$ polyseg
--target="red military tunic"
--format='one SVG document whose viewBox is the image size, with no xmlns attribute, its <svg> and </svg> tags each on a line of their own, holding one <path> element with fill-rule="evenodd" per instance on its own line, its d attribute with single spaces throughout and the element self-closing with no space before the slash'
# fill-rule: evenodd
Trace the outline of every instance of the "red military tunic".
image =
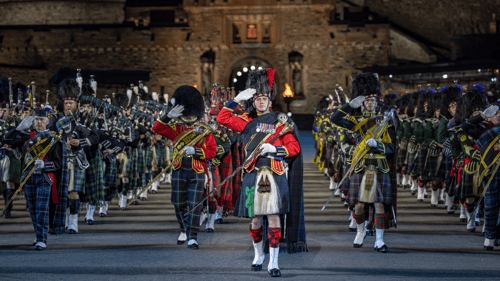
<svg viewBox="0 0 500 281">
<path fill-rule="evenodd" d="M 226 104 L 217 117 L 216 121 L 222 125 L 233 130 L 241 133 L 249 122 L 253 120 L 246 113 L 235 117 L 232 113 L 238 104 L 231 100 Z M 300 153 L 300 144 L 293 135 L 293 131 L 291 130 L 270 144 L 277 148 L 276 156 L 282 158 L 287 158 L 292 157 Z M 274 159 L 272 159 L 271 164 L 273 170 L 276 174 L 280 175 L 284 173 L 284 168 L 281 162 Z M 256 161 L 257 157 L 249 164 L 244 168 L 249 172 L 253 171 Z M 280 133 L 283 127 L 276 129 L 276 133 L 269 138 L 270 140 Z"/>
</svg>

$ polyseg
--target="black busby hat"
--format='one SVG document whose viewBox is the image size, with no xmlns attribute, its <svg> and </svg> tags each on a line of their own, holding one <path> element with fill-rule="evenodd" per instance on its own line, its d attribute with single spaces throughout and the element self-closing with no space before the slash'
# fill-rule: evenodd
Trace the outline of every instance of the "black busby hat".
<svg viewBox="0 0 500 281">
<path fill-rule="evenodd" d="M 352 82 L 352 86 L 351 99 L 355 98 L 362 95 L 366 97 L 378 97 L 380 94 L 380 84 L 378 74 L 374 73 L 366 72 L 368 73 L 360 73 L 354 78 Z"/>
<path fill-rule="evenodd" d="M 83 83 L 82 86 L 82 96 L 93 96 L 94 92 L 90 84 L 88 83 Z M 89 100 L 80 99 L 80 105 L 90 104 L 92 102 Z"/>
<path fill-rule="evenodd" d="M 459 88 L 455 87 L 443 87 L 442 89 L 440 107 L 440 114 L 444 116 L 449 119 L 452 117 L 448 110 L 451 105 L 453 104 L 458 106 L 457 104 L 460 99 L 461 99 L 461 91 Z"/>
<path fill-rule="evenodd" d="M 121 92 L 113 95 L 111 104 L 113 105 L 123 109 L 127 109 L 130 105 L 131 101 L 132 93 L 129 89 L 130 94 L 127 94 L 127 92 Z"/>
<path fill-rule="evenodd" d="M 63 106 L 65 100 L 72 100 L 77 101 L 79 98 L 80 93 L 80 89 L 76 79 L 72 78 L 68 78 L 64 80 L 60 83 L 59 90 L 58 89 L 56 108 L 59 112 L 63 112 L 64 110 Z M 82 87 L 83 89 L 83 84 Z"/>
<path fill-rule="evenodd" d="M 462 102 L 457 105 L 457 112 L 455 118 L 455 120 L 462 122 L 471 117 L 472 114 L 476 111 L 481 111 L 485 109 L 487 105 L 486 97 L 484 91 L 480 90 L 476 87 L 462 95 Z"/>
<path fill-rule="evenodd" d="M 275 82 L 275 70 L 270 68 L 264 69 L 249 71 L 248 77 L 246 83 L 246 89 L 252 88 L 256 90 L 253 99 L 254 99 L 260 96 L 266 96 L 272 101 L 275 97 L 277 93 L 277 86 Z"/>
<path fill-rule="evenodd" d="M 324 113 L 327 109 L 331 101 L 330 97 L 328 96 L 323 96 L 319 102 L 318 101 L 317 107 L 316 114 L 320 114 Z"/>
<path fill-rule="evenodd" d="M 256 91 L 252 98 L 245 101 L 245 111 L 248 112 L 250 117 L 254 117 L 257 115 L 256 110 L 253 104 L 255 99 L 262 96 L 268 97 L 270 101 L 273 101 L 277 93 L 277 86 L 275 80 L 275 69 L 267 68 L 269 69 L 264 69 L 249 71 L 248 77 L 246 83 L 246 89 L 255 89 Z"/>
<path fill-rule="evenodd" d="M 203 117 L 205 106 L 203 98 L 198 90 L 194 86 L 183 85 L 176 89 L 172 97 L 172 105 L 175 106 L 180 105 L 184 106 L 184 110 L 180 119 L 184 122 L 191 123 L 199 120 Z"/>
</svg>

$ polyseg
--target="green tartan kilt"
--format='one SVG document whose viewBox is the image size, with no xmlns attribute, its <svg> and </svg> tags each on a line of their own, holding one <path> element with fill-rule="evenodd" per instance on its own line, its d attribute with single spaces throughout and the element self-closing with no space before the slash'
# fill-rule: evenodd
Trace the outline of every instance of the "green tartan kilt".
<svg viewBox="0 0 500 281">
<path fill-rule="evenodd" d="M 464 169 L 461 169 L 461 181 L 457 189 L 457 195 L 459 199 L 464 199 L 468 197 L 476 197 L 476 196 L 473 192 L 473 182 L 474 174 L 469 174 L 464 171 Z"/>
<path fill-rule="evenodd" d="M 144 164 L 146 168 L 150 171 L 152 166 L 153 157 L 152 152 L 152 148 L 149 146 L 144 148 Z"/>
<path fill-rule="evenodd" d="M 397 160 L 396 160 L 397 165 L 396 165 L 398 173 L 400 171 L 406 166 L 404 162 L 405 162 L 407 151 L 408 150 L 404 149 L 399 148 L 397 154 Z"/>
<path fill-rule="evenodd" d="M 427 181 L 441 181 L 441 178 L 436 175 L 436 171 L 438 163 L 438 157 L 440 156 L 427 156 L 427 161 L 425 165 L 425 168 L 422 174 L 422 178 Z"/>
<path fill-rule="evenodd" d="M 377 181 L 380 188 L 380 192 L 377 192 L 376 200 L 375 198 L 375 203 L 381 203 L 388 204 L 392 203 L 392 198 L 391 179 L 389 173 L 385 173 L 377 172 Z M 350 179 L 349 188 L 349 192 L 347 196 L 350 205 L 353 205 L 359 203 L 359 188 L 362 182 L 363 177 L 365 173 L 354 173 Z"/>
<path fill-rule="evenodd" d="M 7 181 L 9 182 L 13 182 L 16 184 L 20 184 L 20 181 L 22 169 L 22 156 L 21 159 L 17 159 L 11 151 L 10 151 L 5 155 L 9 157 L 10 162 L 9 171 L 7 177 Z"/>
<path fill-rule="evenodd" d="M 135 190 L 137 187 L 137 179 L 138 181 L 137 174 L 137 159 L 138 149 L 133 149 L 131 154 L 128 159 L 127 166 L 127 170 L 126 174 L 129 179 L 129 183 L 125 185 L 124 184 L 124 188 L 123 192 L 126 192 L 130 190 Z"/>
<path fill-rule="evenodd" d="M 104 184 L 103 179 L 103 164 L 101 156 L 99 154 L 99 149 L 94 151 L 86 152 L 90 166 L 85 170 L 86 174 L 85 193 L 84 198 L 80 197 L 82 202 L 87 202 L 92 205 L 97 205 L 98 201 L 104 200 L 105 193 L 103 187 Z"/>
<path fill-rule="evenodd" d="M 413 163 L 413 166 L 411 170 L 411 174 L 414 175 L 421 175 L 423 172 L 425 161 L 427 154 L 427 150 L 426 148 L 422 148 L 417 151 L 418 155 L 416 155 L 416 157 Z"/>
</svg>

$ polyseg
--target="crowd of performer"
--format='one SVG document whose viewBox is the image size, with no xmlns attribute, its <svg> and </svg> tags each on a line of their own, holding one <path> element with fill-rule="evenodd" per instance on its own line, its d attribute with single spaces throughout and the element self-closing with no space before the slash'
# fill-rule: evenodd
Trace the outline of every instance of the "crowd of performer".
<svg viewBox="0 0 500 281">
<path fill-rule="evenodd" d="M 249 229 L 255 252 L 251 271 L 261 271 L 266 252 L 270 255 L 268 271 L 272 277 L 282 276 L 277 261 L 280 252 L 294 253 L 307 251 L 303 190 L 303 164 L 297 126 L 287 114 L 272 110 L 272 104 L 277 92 L 274 69 L 260 69 L 249 72 L 245 90 L 236 95 L 234 90 L 215 85 L 206 101 L 195 87 L 186 85 L 176 89 L 171 97 L 152 93 L 140 82 L 125 91 L 100 100 L 96 81 L 91 77 L 86 83 L 79 73 L 61 82 L 58 88 L 56 106 L 50 106 L 48 91 L 45 104 L 36 100 L 35 83 L 27 87 L 9 80 L 1 80 L 0 136 L 2 141 L 0 168 L 5 205 L 3 217 L 12 217 L 12 201 L 20 191 L 24 195 L 36 235 L 33 245 L 37 251 L 47 248 L 47 234 L 78 233 L 78 217 L 85 214 L 85 223 L 94 224 L 96 211 L 101 218 L 107 216 L 109 203 L 113 201 L 123 210 L 157 192 L 161 182 L 171 183 L 171 199 L 179 225 L 180 234 L 176 242 L 194 250 L 199 249 L 198 231 L 206 218 L 206 233 L 214 232 L 216 223 L 229 213 L 250 219 Z M 389 94 L 382 97 L 378 75 L 371 73 L 360 73 L 352 80 L 350 96 L 337 86 L 335 92 L 321 99 L 313 126 L 317 152 L 313 161 L 329 179 L 333 197 L 340 197 L 350 212 L 349 230 L 356 232 L 353 247 L 362 248 L 366 235 L 376 235 L 374 250 L 385 254 L 390 251 L 384 240 L 384 230 L 397 225 L 397 193 L 407 189 L 422 203 L 430 195 L 430 207 L 444 206 L 450 215 L 457 209 L 468 231 L 474 232 L 484 213 L 483 231 L 486 251 L 499 246 L 499 200 L 500 112 L 497 105 L 488 103 L 484 90 L 480 84 L 465 92 L 459 85 L 418 91 L 400 96 Z"/>
<path fill-rule="evenodd" d="M 251 266 L 251 271 L 261 271 L 266 252 L 270 255 L 268 271 L 273 278 L 281 276 L 278 261 L 279 252 L 295 253 L 307 251 L 303 207 L 302 172 L 302 156 L 298 138 L 298 128 L 286 114 L 272 110 L 272 103 L 277 91 L 274 69 L 260 69 L 249 72 L 246 90 L 235 96 L 234 89 L 224 88 L 215 83 L 209 99 L 205 101 L 196 87 L 186 85 L 176 89 L 169 101 L 168 95 L 149 94 L 147 87 L 140 82 L 123 92 L 99 99 L 96 81 L 91 77 L 86 83 L 78 71 L 75 78 L 64 79 L 58 87 L 56 106 L 36 101 L 35 83 L 27 87 L 9 80 L 1 80 L 0 120 L 2 192 L 5 200 L 3 215 L 7 219 L 12 217 L 12 202 L 19 193 L 24 194 L 36 236 L 33 245 L 36 250 L 46 249 L 48 234 L 78 233 L 78 219 L 85 214 L 85 222 L 93 226 L 97 210 L 100 217 L 107 217 L 110 201 L 117 203 L 122 211 L 130 204 L 142 204 L 139 200 L 146 201 L 149 193 L 157 193 L 160 182 L 171 183 L 171 199 L 179 225 L 178 245 L 186 243 L 189 249 L 199 249 L 197 237 L 201 224 L 207 219 L 205 230 L 208 234 L 215 231 L 215 223 L 231 212 L 236 216 L 251 218 L 250 232 L 255 250 L 255 257 Z M 46 102 L 50 96 L 47 90 Z"/>
<path fill-rule="evenodd" d="M 480 217 L 484 217 L 482 232 L 485 236 L 484 249 L 489 251 L 500 245 L 500 222 L 499 218 L 500 196 L 498 188 L 499 181 L 500 131 L 500 111 L 496 103 L 489 103 L 483 85 L 477 84 L 467 90 L 457 84 L 436 89 L 430 87 L 399 96 L 390 93 L 382 97 L 377 74 L 361 73 L 352 82 L 352 95 L 350 99 L 338 85 L 334 94 L 322 98 L 318 105 L 313 131 L 316 142 L 316 154 L 313 160 L 329 179 L 333 197 L 339 197 L 351 213 L 349 230 L 357 232 L 353 243 L 355 248 L 362 247 L 365 236 L 376 234 L 375 250 L 385 252 L 390 251 L 383 239 L 384 229 L 397 225 L 397 192 L 409 192 L 420 202 L 430 202 L 430 208 L 444 207 L 448 214 L 453 215 L 458 209 L 459 219 L 471 233 L 482 223 Z"/>
</svg>

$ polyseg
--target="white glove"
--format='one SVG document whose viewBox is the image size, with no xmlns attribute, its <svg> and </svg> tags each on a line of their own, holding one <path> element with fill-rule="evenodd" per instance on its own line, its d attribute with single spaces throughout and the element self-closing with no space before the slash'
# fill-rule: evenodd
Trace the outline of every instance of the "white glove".
<svg viewBox="0 0 500 281">
<path fill-rule="evenodd" d="M 366 144 L 371 147 L 376 148 L 377 146 L 377 141 L 376 141 L 372 138 L 368 140 L 367 140 Z"/>
<path fill-rule="evenodd" d="M 248 89 L 247 89 L 239 93 L 234 99 L 234 101 L 238 103 L 242 101 L 245 101 L 251 98 L 256 92 L 256 90 L 252 88 Z"/>
<path fill-rule="evenodd" d="M 261 146 L 261 151 L 259 155 L 264 155 L 268 153 L 276 153 L 277 151 L 276 147 L 268 143 L 266 143 Z"/>
<path fill-rule="evenodd" d="M 170 118 L 175 118 L 181 116 L 183 111 L 184 111 L 184 106 L 180 105 L 175 106 L 167 115 Z"/>
<path fill-rule="evenodd" d="M 349 103 L 352 108 L 358 108 L 362 105 L 365 100 L 365 96 L 359 96 L 355 98 Z"/>
<path fill-rule="evenodd" d="M 20 131 L 24 131 L 30 128 L 32 125 L 35 118 L 34 116 L 26 116 L 23 121 L 17 126 L 16 130 Z"/>
<path fill-rule="evenodd" d="M 44 161 L 42 160 L 35 160 L 35 163 L 34 161 L 36 168 L 41 169 L 45 168 L 44 167 Z"/>
<path fill-rule="evenodd" d="M 481 116 L 485 119 L 490 118 L 496 115 L 496 114 L 499 109 L 499 107 L 495 105 L 491 105 L 491 106 L 484 110 L 481 114 Z"/>
<path fill-rule="evenodd" d="M 187 145 L 184 149 L 184 150 L 187 156 L 188 155 L 193 155 L 195 154 L 195 150 L 194 147 L 188 146 Z"/>
</svg>

